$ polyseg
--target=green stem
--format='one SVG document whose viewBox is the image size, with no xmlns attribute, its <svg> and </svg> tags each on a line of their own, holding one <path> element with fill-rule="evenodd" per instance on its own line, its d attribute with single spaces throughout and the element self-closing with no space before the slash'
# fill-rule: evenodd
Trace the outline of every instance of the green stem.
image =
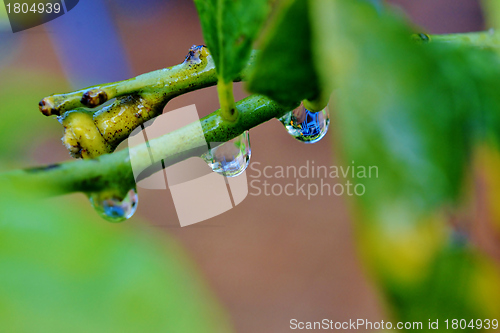
<svg viewBox="0 0 500 333">
<path fill-rule="evenodd" d="M 113 152 L 118 145 L 130 134 L 132 130 L 147 121 L 161 114 L 168 101 L 175 97 L 188 92 L 216 84 L 218 80 L 214 62 L 207 48 L 203 46 L 193 46 L 182 64 L 149 73 L 127 80 L 88 88 L 71 93 L 55 95 L 44 98 L 40 103 L 40 110 L 46 115 L 62 115 L 60 119 L 65 129 L 63 143 L 74 158 L 94 158 L 104 154 Z M 82 106 L 84 101 L 86 106 L 102 103 L 115 96 L 117 100 L 112 104 L 94 112 L 73 108 Z M 246 76 L 252 65 L 257 51 L 253 51 L 245 70 L 235 80 L 239 81 Z M 231 99 L 233 104 L 232 110 L 236 110 L 232 93 L 232 82 L 227 85 L 225 92 L 229 95 L 222 100 Z M 232 117 L 224 115 L 224 120 L 235 121 L 238 113 L 234 112 Z M 223 110 L 227 110 L 228 105 L 224 105 Z"/>
<path fill-rule="evenodd" d="M 0 182 L 5 186 L 25 186 L 44 189 L 43 195 L 56 195 L 74 192 L 95 192 L 107 189 L 127 190 L 136 186 L 130 162 L 131 156 L 141 163 L 138 167 L 145 168 L 149 166 L 150 160 L 148 147 L 144 144 L 129 149 L 125 149 L 116 153 L 103 155 L 95 159 L 73 161 L 44 167 L 13 171 L 0 174 Z M 276 117 L 280 117 L 289 110 L 266 97 L 258 95 L 252 95 L 242 100 L 237 103 L 239 114 L 237 121 L 231 123 L 223 120 L 220 109 L 201 119 L 201 125 L 207 142 L 225 142 L 260 124 Z M 195 149 L 191 140 L 186 140 L 195 124 L 190 124 L 180 129 L 149 141 L 149 147 L 155 155 L 160 152 L 165 157 L 164 161 L 166 166 L 187 158 L 193 156 L 193 153 L 183 153 Z"/>
<path fill-rule="evenodd" d="M 500 33 L 496 33 L 493 29 L 487 31 L 477 32 L 464 33 L 450 34 L 434 35 L 424 34 L 415 34 L 412 36 L 415 40 L 425 42 L 440 42 L 458 44 L 462 44 L 465 46 L 474 46 L 482 48 L 500 48 Z"/>
<path fill-rule="evenodd" d="M 233 92 L 233 82 L 226 82 L 220 77 L 217 86 L 220 106 L 221 108 L 221 114 L 224 120 L 231 122 L 235 121 L 238 117 L 238 111 L 235 102 Z"/>
<path fill-rule="evenodd" d="M 217 77 L 214 60 L 206 47 L 193 45 L 183 63 L 170 67 L 143 74 L 127 80 L 103 84 L 90 87 L 73 92 L 61 94 L 55 94 L 41 100 L 39 104 L 40 111 L 45 115 L 60 115 L 67 111 L 83 107 L 94 108 L 114 98 L 131 95 L 160 96 L 167 100 L 187 92 L 217 84 Z M 234 80 L 241 81 L 246 75 L 253 64 L 257 51 L 253 51 L 248 63 L 241 75 Z"/>
<path fill-rule="evenodd" d="M 182 64 L 142 75 L 128 80 L 95 86 L 72 93 L 53 95 L 42 100 L 40 107 L 43 113 L 49 115 L 57 115 L 82 106 L 95 106 L 113 98 L 118 98 L 115 103 L 92 114 L 94 123 L 106 142 L 116 144 L 128 136 L 129 132 L 124 131 L 122 127 L 116 129 L 122 136 L 108 137 L 113 126 L 108 117 L 123 116 L 133 116 L 144 121 L 160 114 L 163 107 L 168 100 L 189 91 L 218 83 L 214 62 L 205 47 L 193 47 Z M 112 154 L 106 154 L 94 159 L 76 161 L 25 170 L 16 170 L 0 174 L 0 181 L 5 185 L 41 187 L 50 195 L 81 191 L 86 192 L 94 192 L 111 188 L 127 190 L 134 186 L 135 182 L 130 163 L 129 149 Z M 245 131 L 275 117 L 279 117 L 290 110 L 279 105 L 266 97 L 253 95 L 235 104 L 238 113 L 235 121 L 226 121 L 231 118 L 223 111 L 232 103 L 221 102 L 223 108 L 202 119 L 202 126 L 207 142 L 225 142 L 236 137 Z M 183 151 L 189 151 L 191 142 L 187 139 L 193 124 L 148 142 L 152 150 L 164 154 L 166 166 L 191 156 L 178 154 Z M 447 35 L 414 35 L 414 38 L 425 41 L 455 42 L 484 47 L 498 47 L 500 43 L 499 36 L 492 31 L 484 32 Z M 147 145 L 131 148 L 130 153 L 143 163 L 149 163 L 150 159 Z M 249 71 L 256 53 L 254 50 L 248 65 L 237 80 L 241 80 Z M 229 95 L 233 87 L 223 83 L 219 90 Z M 149 113 L 144 117 L 136 109 L 145 106 Z M 140 124 L 135 124 L 125 127 L 131 130 Z"/>
</svg>

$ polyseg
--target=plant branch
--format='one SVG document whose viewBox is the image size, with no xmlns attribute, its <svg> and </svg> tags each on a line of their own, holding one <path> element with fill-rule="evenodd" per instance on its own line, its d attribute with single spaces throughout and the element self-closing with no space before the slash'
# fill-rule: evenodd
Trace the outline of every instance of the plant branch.
<svg viewBox="0 0 500 333">
<path fill-rule="evenodd" d="M 6 186 L 25 186 L 42 189 L 44 195 L 56 195 L 74 192 L 96 192 L 108 189 L 116 189 L 120 191 L 126 191 L 135 186 L 135 181 L 130 161 L 131 157 L 143 164 L 138 166 L 144 169 L 148 167 L 150 163 L 149 152 L 146 143 L 138 146 L 111 154 L 107 154 L 94 159 L 81 160 L 35 168 L 13 171 L 0 174 L 0 181 Z M 240 114 L 236 122 L 232 123 L 223 120 L 220 109 L 201 119 L 201 125 L 207 142 L 225 142 L 262 123 L 276 117 L 280 117 L 289 110 L 266 97 L 258 95 L 252 95 L 236 103 Z M 156 155 L 161 153 L 164 157 L 165 167 L 196 154 L 194 143 L 186 139 L 197 124 L 193 123 L 180 129 L 149 141 L 149 147 Z"/>
<path fill-rule="evenodd" d="M 0 174 L 0 181 L 5 185 L 40 187 L 48 196 L 73 192 L 93 192 L 109 189 L 118 189 L 125 192 L 136 185 L 130 162 L 130 156 L 144 164 L 145 169 L 150 160 L 148 146 L 142 145 L 110 154 L 120 142 L 127 138 L 134 128 L 162 113 L 163 108 L 170 99 L 190 91 L 217 84 L 218 79 L 211 55 L 204 46 L 193 46 L 182 64 L 142 75 L 128 80 L 95 86 L 71 93 L 48 96 L 40 102 L 40 110 L 46 115 L 61 115 L 60 120 L 66 128 L 71 128 L 71 133 L 66 138 L 66 146 L 74 144 L 78 151 L 73 151 L 74 155 L 81 157 L 98 157 L 92 159 L 82 160 L 22 170 L 16 170 Z M 225 142 L 240 135 L 244 131 L 285 113 L 290 110 L 263 96 L 253 95 L 237 103 L 238 117 L 234 122 L 227 121 L 220 109 L 200 120 L 207 142 Z M 164 162 L 167 166 L 192 156 L 197 156 L 191 141 L 187 139 L 196 124 L 192 124 L 153 140 L 149 141 L 150 149 L 165 156 Z M 447 35 L 430 35 L 420 34 L 412 36 L 418 40 L 463 43 L 469 45 L 492 48 L 500 45 L 499 37 L 491 31 L 483 32 Z M 70 142 L 78 137 L 93 138 L 88 133 L 91 129 L 99 139 L 94 141 L 101 146 L 92 151 L 92 147 L 82 148 L 80 142 Z M 95 112 L 75 109 L 81 107 L 95 107 L 113 98 L 117 99 L 113 104 Z M 248 65 L 236 81 L 245 77 L 253 62 L 255 50 Z"/>
<path fill-rule="evenodd" d="M 107 153 L 111 153 L 123 140 L 127 138 L 131 131 L 145 122 L 161 114 L 168 101 L 175 97 L 188 92 L 217 84 L 218 79 L 213 59 L 207 48 L 203 46 L 193 46 L 182 64 L 145 74 L 123 81 L 96 86 L 70 93 L 53 95 L 45 98 L 39 103 L 41 112 L 46 115 L 61 115 L 60 120 L 65 129 L 63 142 L 74 158 L 94 158 Z M 117 98 L 114 103 L 94 112 L 82 109 L 81 107 L 95 107 L 112 98 Z M 256 51 L 254 51 L 247 66 L 235 81 L 240 81 L 251 67 Z"/>
<path fill-rule="evenodd" d="M 233 92 L 233 82 L 227 82 L 226 84 L 223 80 L 221 76 L 217 84 L 217 88 L 221 110 L 221 114 L 225 120 L 231 122 L 236 120 L 238 116 L 238 111 L 236 107 Z"/>
<path fill-rule="evenodd" d="M 183 63 L 170 67 L 143 74 L 133 78 L 126 80 L 93 86 L 73 92 L 61 94 L 55 94 L 42 99 L 39 104 L 40 111 L 46 116 L 55 115 L 60 115 L 67 111 L 83 107 L 94 108 L 112 99 L 133 94 L 147 95 L 151 94 L 162 95 L 168 100 L 190 91 L 217 84 L 217 76 L 214 62 L 211 55 L 206 47 L 193 45 Z M 241 81 L 253 63 L 257 51 L 252 51 L 249 62 L 240 76 L 234 81 Z"/>
<path fill-rule="evenodd" d="M 170 99 L 188 91 L 192 90 L 194 81 L 197 89 L 217 83 L 217 77 L 215 71 L 215 65 L 209 52 L 204 46 L 197 46 L 193 45 L 190 49 L 183 63 L 170 67 L 143 74 L 127 80 L 94 86 L 73 92 L 62 94 L 55 94 L 41 100 L 39 104 L 40 111 L 45 115 L 60 115 L 67 111 L 82 107 L 87 107 L 94 108 L 114 98 L 135 94 L 138 95 L 149 95 L 150 99 L 154 94 L 161 101 L 164 99 Z"/>
</svg>

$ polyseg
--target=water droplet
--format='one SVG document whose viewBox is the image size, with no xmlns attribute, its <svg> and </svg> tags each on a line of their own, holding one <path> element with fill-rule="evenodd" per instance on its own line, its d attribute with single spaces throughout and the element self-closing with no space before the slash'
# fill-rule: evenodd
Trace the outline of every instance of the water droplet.
<svg viewBox="0 0 500 333">
<path fill-rule="evenodd" d="M 326 134 L 330 123 L 328 106 L 320 112 L 312 112 L 306 109 L 302 103 L 299 107 L 286 114 L 279 119 L 287 129 L 288 133 L 298 140 L 305 143 L 315 143 L 322 139 Z"/>
<path fill-rule="evenodd" d="M 131 189 L 124 197 L 121 197 L 114 192 L 108 191 L 90 194 L 89 198 L 92 205 L 99 215 L 110 222 L 116 223 L 124 221 L 130 218 L 136 212 L 138 201 L 138 196 L 135 189 Z"/>
<path fill-rule="evenodd" d="M 251 151 L 249 137 L 249 132 L 246 130 L 243 134 L 210 150 L 201 156 L 207 163 L 211 167 L 213 171 L 228 177 L 234 177 L 239 175 L 245 171 L 249 163 L 251 155 Z"/>
</svg>

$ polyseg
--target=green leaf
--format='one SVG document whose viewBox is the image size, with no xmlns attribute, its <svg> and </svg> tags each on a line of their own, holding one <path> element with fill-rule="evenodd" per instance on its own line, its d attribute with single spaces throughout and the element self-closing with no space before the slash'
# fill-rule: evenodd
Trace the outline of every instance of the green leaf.
<svg viewBox="0 0 500 333">
<path fill-rule="evenodd" d="M 311 0 L 314 22 L 315 58 L 323 79 L 337 86 L 332 127 L 346 162 L 354 166 L 374 166 L 379 171 L 370 178 L 352 177 L 353 184 L 363 184 L 366 193 L 358 198 L 355 212 L 358 234 L 363 236 L 360 246 L 386 292 L 399 320 L 412 321 L 433 318 L 477 318 L 488 314 L 472 296 L 477 285 L 475 278 L 477 258 L 460 231 L 452 233 L 448 219 L 454 214 L 464 198 L 470 199 L 473 148 L 482 143 L 500 142 L 500 94 L 500 59 L 494 50 L 467 46 L 463 43 L 417 43 L 411 39 L 409 25 L 389 12 L 378 13 L 362 0 Z M 498 284 L 498 274 L 493 281 Z M 453 305 L 447 306 L 452 299 Z"/>
<path fill-rule="evenodd" d="M 199 15 L 205 41 L 214 59 L 219 77 L 225 82 L 231 82 L 239 75 L 249 58 L 253 43 L 258 34 L 265 19 L 269 11 L 268 0 L 253 0 L 249 1 L 237 0 L 195 0 L 195 2 Z"/>
<path fill-rule="evenodd" d="M 40 140 L 44 139 L 48 136 L 57 140 L 60 135 L 60 125 L 52 119 L 48 119 L 39 112 L 37 105 L 41 97 L 51 93 L 46 89 L 63 90 L 67 90 L 68 86 L 63 79 L 40 72 L 16 69 L 14 70 L 5 67 L 0 69 L 0 77 L 5 78 L 9 77 L 9 80 L 0 80 L 0 99 L 2 102 L 0 128 L 0 167 L 15 167 L 15 162 L 26 158 L 30 151 L 39 144 Z M 38 82 L 44 82 L 43 88 Z"/>
<path fill-rule="evenodd" d="M 413 220 L 445 205 L 455 203 L 460 195 L 474 142 L 486 136 L 488 132 L 497 132 L 500 98 L 493 88 L 499 85 L 500 69 L 498 57 L 494 51 L 445 43 L 420 44 L 412 41 L 410 30 L 405 22 L 389 13 L 379 14 L 370 6 L 359 1 L 314 0 L 315 30 L 316 35 L 315 58 L 324 69 L 323 78 L 340 88 L 336 97 L 337 130 L 340 134 L 340 142 L 347 161 L 354 161 L 358 165 L 372 165 L 378 167 L 380 178 L 359 179 L 366 187 L 366 194 L 359 198 L 369 214 L 394 219 L 394 224 Z M 393 213 L 398 207 L 403 216 Z"/>
<path fill-rule="evenodd" d="M 492 28 L 496 29 L 500 28 L 500 2 L 496 0 L 482 0 L 481 3 L 483 10 L 483 14 L 485 18 L 487 29 Z"/>
<path fill-rule="evenodd" d="M 227 317 L 199 277 L 198 273 L 190 263 L 185 253 L 173 239 L 139 223 L 135 218 L 119 225 L 105 222 L 92 211 L 89 203 L 83 207 L 75 204 L 75 197 L 62 197 L 43 201 L 29 198 L 35 189 L 4 189 L 7 194 L 0 202 L 0 312 L 1 330 L 5 332 L 94 332 L 98 333 L 119 332 L 232 332 Z"/>
<path fill-rule="evenodd" d="M 261 52 L 256 60 L 255 69 L 249 80 L 248 89 L 254 93 L 263 94 L 284 105 L 295 104 L 305 99 L 314 99 L 320 95 L 320 87 L 313 61 L 311 26 L 308 1 L 301 0 L 284 1 L 267 35 Z"/>
</svg>

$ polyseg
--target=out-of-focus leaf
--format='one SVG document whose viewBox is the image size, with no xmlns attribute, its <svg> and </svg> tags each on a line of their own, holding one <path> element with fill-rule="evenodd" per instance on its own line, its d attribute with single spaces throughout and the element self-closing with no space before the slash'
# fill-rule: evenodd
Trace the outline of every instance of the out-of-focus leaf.
<svg viewBox="0 0 500 333">
<path fill-rule="evenodd" d="M 500 28 L 500 2 L 496 0 L 482 0 L 483 14 L 485 17 L 486 24 L 487 28 L 491 28 L 498 29 Z"/>
<path fill-rule="evenodd" d="M 71 198 L 60 198 L 43 201 L 31 200 L 30 195 L 35 189 L 14 190 L 3 189 L 5 194 L 0 202 L 0 314 L 1 331 L 6 332 L 160 332 L 228 332 L 232 331 L 220 307 L 197 276 L 180 247 L 170 237 L 155 235 L 136 225 L 106 223 L 88 209 L 83 209 L 71 203 Z"/>
<path fill-rule="evenodd" d="M 446 331 L 444 321 L 451 318 L 465 319 L 468 323 L 472 320 L 483 317 L 489 314 L 477 305 L 477 297 L 474 293 L 476 288 L 474 275 L 482 272 L 484 268 L 477 264 L 477 260 L 481 257 L 477 252 L 471 252 L 468 248 L 451 244 L 441 248 L 437 251 L 428 267 L 424 268 L 428 276 L 420 283 L 404 289 L 398 289 L 398 284 L 386 284 L 387 296 L 392 301 L 394 313 L 399 320 L 413 322 L 417 320 L 424 322 L 423 325 L 429 325 L 423 321 L 427 319 L 439 320 L 440 331 Z M 488 276 L 494 281 L 498 279 L 499 275 Z"/>
<path fill-rule="evenodd" d="M 490 219 L 486 223 L 487 225 L 491 225 L 491 232 L 496 235 L 500 236 L 500 205 L 498 204 L 500 201 L 500 152 L 493 147 L 481 146 L 476 149 L 475 166 L 482 179 L 486 198 L 480 195 L 477 196 L 486 202 L 484 206 L 483 206 L 486 211 L 484 215 Z M 497 238 L 494 235 L 493 238 Z"/>
<path fill-rule="evenodd" d="M 420 219 L 435 209 L 454 202 L 460 194 L 473 143 L 491 133 L 497 133 L 500 96 L 493 90 L 500 85 L 500 65 L 498 55 L 492 51 L 440 43 L 418 44 L 410 39 L 411 32 L 404 22 L 387 13 L 379 15 L 372 7 L 359 1 L 311 0 L 314 6 L 317 41 L 315 58 L 324 69 L 323 78 L 333 80 L 338 89 L 336 111 L 337 125 L 346 159 L 360 165 L 378 166 L 380 178 L 362 179 L 367 191 L 360 199 L 369 214 L 390 219 L 395 223 Z"/>
<path fill-rule="evenodd" d="M 4 7 L 0 7 L 0 26 L 8 25 L 8 17 L 7 12 L 5 6 Z"/>
<path fill-rule="evenodd" d="M 226 82 L 230 82 L 239 75 L 241 71 L 248 61 L 253 43 L 269 11 L 268 0 L 237 1 L 231 0 L 195 0 L 195 2 L 199 15 L 205 41 L 214 59 L 219 77 Z"/>
<path fill-rule="evenodd" d="M 45 73 L 16 69 L 0 68 L 0 112 L 0 165 L 23 157 L 34 143 L 40 142 L 40 138 L 46 137 L 49 133 L 55 138 L 61 134 L 61 128 L 59 123 L 54 119 L 43 116 L 38 109 L 38 103 L 41 98 L 50 94 L 56 91 L 63 91 L 68 90 L 68 86 L 63 79 L 58 79 Z M 45 82 L 45 87 L 40 86 L 37 82 Z M 45 90 L 49 86 L 51 90 Z"/>
<path fill-rule="evenodd" d="M 254 70 L 249 80 L 248 89 L 253 92 L 265 95 L 284 105 L 295 104 L 305 99 L 315 99 L 320 93 L 320 85 L 313 61 L 311 34 L 311 26 L 308 1 L 302 0 L 289 0 L 283 2 L 267 35 L 262 49 L 257 58 Z"/>
<path fill-rule="evenodd" d="M 484 317 L 490 313 L 480 306 L 475 295 L 477 277 L 482 274 L 484 267 L 477 265 L 479 254 L 466 246 L 465 235 L 451 233 L 447 221 L 446 208 L 454 207 L 463 197 L 473 149 L 482 140 L 498 146 L 500 135 L 500 96 L 497 91 L 500 84 L 500 59 L 494 50 L 469 47 L 463 43 L 415 43 L 407 24 L 387 11 L 378 13 L 363 0 L 310 0 L 312 12 L 315 60 L 323 79 L 338 87 L 332 124 L 346 160 L 361 165 L 378 167 L 378 177 L 352 179 L 366 187 L 366 193 L 358 198 L 356 210 L 361 246 L 369 264 L 385 290 L 398 318 L 402 320 L 416 320 Z M 499 272 L 489 275 L 488 285 L 499 281 Z M 495 303 L 496 295 L 492 294 L 481 300 Z"/>
</svg>

